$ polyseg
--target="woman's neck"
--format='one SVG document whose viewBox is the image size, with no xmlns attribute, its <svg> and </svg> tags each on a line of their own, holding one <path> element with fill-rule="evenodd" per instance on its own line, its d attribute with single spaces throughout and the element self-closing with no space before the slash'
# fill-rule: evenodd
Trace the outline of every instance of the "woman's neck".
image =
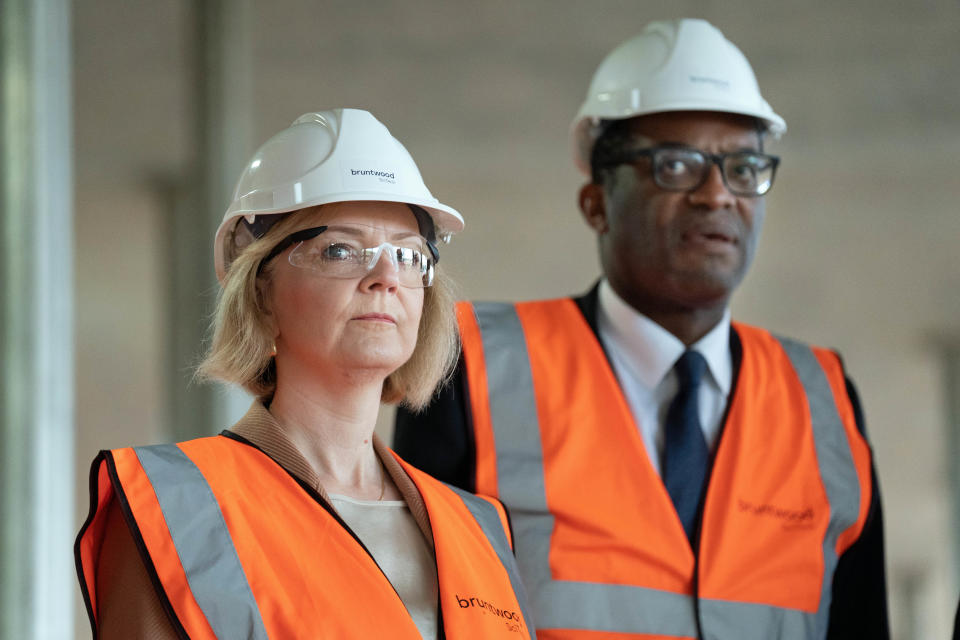
<svg viewBox="0 0 960 640">
<path fill-rule="evenodd" d="M 286 435 L 318 475 L 321 484 L 328 493 L 343 494 L 354 498 L 375 500 L 384 496 L 387 478 L 372 446 L 372 438 L 379 409 L 383 380 L 374 378 L 360 382 L 354 380 L 342 385 L 331 384 L 329 380 L 306 380 L 302 378 L 278 375 L 277 387 L 269 409 L 280 424 Z"/>
</svg>

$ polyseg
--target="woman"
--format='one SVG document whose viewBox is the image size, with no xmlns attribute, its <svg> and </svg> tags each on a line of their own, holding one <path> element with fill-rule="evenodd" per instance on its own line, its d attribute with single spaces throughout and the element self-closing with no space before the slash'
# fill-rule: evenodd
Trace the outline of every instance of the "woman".
<svg viewBox="0 0 960 640">
<path fill-rule="evenodd" d="M 426 403 L 458 354 L 452 300 L 442 275 L 436 271 L 436 238 L 462 229 L 461 215 L 432 198 L 405 148 L 369 112 L 345 109 L 305 115 L 265 143 L 242 176 L 215 241 L 215 264 L 221 287 L 211 349 L 200 369 L 201 376 L 240 384 L 257 397 L 247 415 L 222 435 L 183 443 L 100 452 L 91 472 L 91 513 L 76 542 L 78 572 L 95 636 L 102 638 L 532 638 L 508 538 L 506 516 L 499 503 L 464 494 L 406 465 L 372 435 L 380 402 L 403 402 L 416 409 Z"/>
</svg>

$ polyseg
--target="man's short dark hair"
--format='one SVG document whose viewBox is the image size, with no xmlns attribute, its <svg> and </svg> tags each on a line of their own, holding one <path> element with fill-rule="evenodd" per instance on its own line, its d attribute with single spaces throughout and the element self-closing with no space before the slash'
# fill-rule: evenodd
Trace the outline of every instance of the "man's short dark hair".
<svg viewBox="0 0 960 640">
<path fill-rule="evenodd" d="M 616 159 L 622 156 L 624 152 L 635 147 L 631 130 L 632 119 L 621 119 L 617 120 L 601 120 L 598 125 L 600 132 L 594 144 L 590 158 L 591 177 L 593 184 L 604 185 L 605 181 L 616 165 Z"/>
</svg>

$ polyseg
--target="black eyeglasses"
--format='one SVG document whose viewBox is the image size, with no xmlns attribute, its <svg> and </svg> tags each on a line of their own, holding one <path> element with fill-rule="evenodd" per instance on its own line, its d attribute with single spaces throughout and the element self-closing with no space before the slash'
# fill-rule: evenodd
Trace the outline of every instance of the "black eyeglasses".
<svg viewBox="0 0 960 640">
<path fill-rule="evenodd" d="M 628 150 L 611 158 L 605 165 L 611 167 L 622 164 L 635 164 L 640 157 L 650 158 L 650 171 L 655 184 L 663 189 L 673 191 L 695 191 L 707 181 L 712 164 L 716 164 L 720 169 L 724 184 L 733 195 L 744 197 L 756 197 L 766 194 L 772 186 L 779 160 L 778 156 L 752 151 L 742 151 L 714 154 L 690 147 L 674 146 L 659 146 L 651 148 Z"/>
</svg>

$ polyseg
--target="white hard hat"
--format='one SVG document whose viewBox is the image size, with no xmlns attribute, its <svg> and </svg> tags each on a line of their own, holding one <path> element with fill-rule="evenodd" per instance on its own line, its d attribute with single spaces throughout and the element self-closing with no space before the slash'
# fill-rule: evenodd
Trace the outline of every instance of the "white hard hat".
<svg viewBox="0 0 960 640">
<path fill-rule="evenodd" d="M 463 230 L 463 218 L 457 211 L 439 202 L 426 187 L 417 166 L 403 145 L 391 135 L 387 128 L 367 111 L 345 108 L 304 114 L 295 120 L 290 127 L 276 134 L 258 149 L 242 173 L 235 189 L 233 199 L 216 234 L 214 252 L 215 267 L 218 279 L 222 282 L 236 243 L 234 231 L 242 217 L 252 224 L 258 216 L 281 214 L 316 205 L 353 201 L 386 201 L 410 204 L 421 208 L 429 214 L 438 235 L 443 236 Z"/>
<path fill-rule="evenodd" d="M 589 175 L 591 152 L 598 133 L 600 121 L 606 119 L 624 119 L 647 114 L 672 111 L 716 111 L 752 116 L 761 119 L 773 135 L 778 137 L 786 131 L 786 123 L 762 97 L 753 71 L 745 56 L 712 25 L 701 19 L 681 19 L 649 23 L 641 33 L 618 46 L 601 63 L 594 75 L 585 100 L 571 126 L 571 139 L 575 164 L 582 172 Z"/>
</svg>

